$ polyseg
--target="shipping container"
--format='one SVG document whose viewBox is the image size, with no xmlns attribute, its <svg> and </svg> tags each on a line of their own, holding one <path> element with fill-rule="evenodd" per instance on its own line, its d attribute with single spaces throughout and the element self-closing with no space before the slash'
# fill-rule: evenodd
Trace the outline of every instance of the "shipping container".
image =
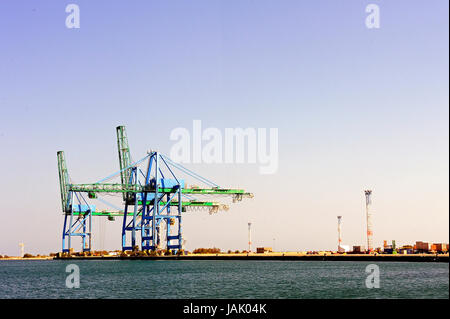
<svg viewBox="0 0 450 319">
<path fill-rule="evenodd" d="M 364 248 L 361 246 L 353 246 L 353 251 L 354 253 L 358 253 L 363 252 Z"/>
</svg>

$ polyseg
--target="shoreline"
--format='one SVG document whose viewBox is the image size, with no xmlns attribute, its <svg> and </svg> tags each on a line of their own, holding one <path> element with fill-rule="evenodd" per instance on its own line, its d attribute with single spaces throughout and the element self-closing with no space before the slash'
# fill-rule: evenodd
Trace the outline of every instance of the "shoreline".
<svg viewBox="0 0 450 319">
<path fill-rule="evenodd" d="M 54 257 L 45 257 L 23 258 L 18 257 L 0 258 L 0 261 L 7 260 L 23 260 L 27 261 L 38 260 L 248 260 L 252 261 L 259 260 L 298 261 L 361 261 L 384 262 L 388 261 L 401 262 L 444 262 L 449 263 L 449 254 L 442 254 L 438 255 L 434 254 L 400 255 L 377 255 L 357 254 L 335 255 L 308 255 L 292 253 L 283 253 L 261 254 L 252 253 L 248 254 L 193 254 L 177 256 L 88 256 Z"/>
<path fill-rule="evenodd" d="M 46 256 L 48 257 L 30 257 L 26 258 L 20 257 L 16 257 L 0 258 L 0 261 L 7 260 L 26 260 L 24 261 L 31 260 L 53 260 L 57 257 Z"/>
</svg>

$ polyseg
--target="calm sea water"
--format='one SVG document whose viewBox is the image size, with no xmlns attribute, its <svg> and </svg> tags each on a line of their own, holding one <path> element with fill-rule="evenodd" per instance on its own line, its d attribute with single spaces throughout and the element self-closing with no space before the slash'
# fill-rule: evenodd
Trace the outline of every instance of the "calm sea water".
<svg viewBox="0 0 450 319">
<path fill-rule="evenodd" d="M 291 261 L 149 261 L 142 260 L 107 261 L 0 261 L 0 298 L 171 298 L 339 298 L 449 298 L 449 263 L 378 262 L 380 272 L 380 288 L 367 289 L 365 285 L 367 274 L 365 270 L 369 262 Z M 66 266 L 72 263 L 78 265 L 80 272 L 80 288 L 66 288 Z"/>
</svg>

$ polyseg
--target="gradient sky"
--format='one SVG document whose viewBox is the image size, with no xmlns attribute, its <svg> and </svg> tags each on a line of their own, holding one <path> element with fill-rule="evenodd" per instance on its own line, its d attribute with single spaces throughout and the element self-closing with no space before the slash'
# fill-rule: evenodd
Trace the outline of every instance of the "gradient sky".
<svg viewBox="0 0 450 319">
<path fill-rule="evenodd" d="M 254 193 L 254 199 L 233 205 L 229 211 L 210 216 L 205 212 L 194 212 L 184 218 L 184 233 L 187 249 L 216 246 L 222 249 L 246 249 L 247 221 L 253 222 L 253 241 L 255 246 L 274 246 L 278 250 L 304 250 L 337 249 L 337 215 L 343 215 L 343 243 L 350 245 L 365 245 L 365 212 L 364 189 L 373 188 L 374 245 L 381 246 L 383 240 L 396 240 L 399 245 L 417 241 L 448 242 L 449 236 L 449 41 L 449 5 L 447 0 L 421 1 L 257 0 L 222 1 L 212 0 L 180 1 L 0 1 L 0 183 L 0 254 L 19 255 L 19 242 L 24 242 L 26 252 L 46 254 L 60 250 L 63 221 L 60 204 L 56 152 L 64 149 L 71 177 L 77 182 L 94 182 L 118 169 L 115 133 L 116 125 L 126 125 L 133 157 L 140 158 L 149 148 L 168 154 L 174 142 L 169 140 L 171 130 L 177 127 L 192 129 L 192 121 L 200 118 L 204 127 L 228 128 L 241 127 L 279 128 L 279 171 L 273 175 L 260 175 L 255 164 L 186 165 L 224 187 L 241 187 Z M 94 249 L 120 249 L 120 221 L 95 220 Z M 70 3 L 78 3 L 81 13 L 81 29 L 67 29 L 65 6 Z M 365 8 L 370 3 L 379 4 L 381 14 L 381 29 L 367 29 Z"/>
</svg>

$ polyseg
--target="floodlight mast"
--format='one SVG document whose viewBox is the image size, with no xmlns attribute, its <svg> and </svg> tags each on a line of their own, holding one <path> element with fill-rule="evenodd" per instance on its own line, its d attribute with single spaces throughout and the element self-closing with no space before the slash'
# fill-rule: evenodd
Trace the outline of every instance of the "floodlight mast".
<svg viewBox="0 0 450 319">
<path fill-rule="evenodd" d="M 370 208 L 372 203 L 371 200 L 372 190 L 365 190 L 366 206 L 366 211 L 367 231 L 367 249 L 369 253 L 373 251 L 373 239 L 372 220 L 372 213 Z"/>
</svg>

